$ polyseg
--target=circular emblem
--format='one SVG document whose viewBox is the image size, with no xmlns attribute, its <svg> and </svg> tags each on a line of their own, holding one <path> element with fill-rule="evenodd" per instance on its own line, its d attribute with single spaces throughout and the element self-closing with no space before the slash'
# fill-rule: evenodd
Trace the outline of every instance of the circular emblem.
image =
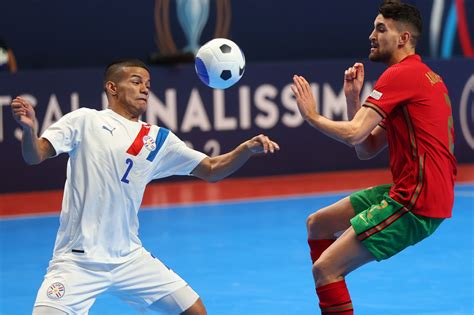
<svg viewBox="0 0 474 315">
<path fill-rule="evenodd" d="M 461 129 L 466 141 L 470 147 L 470 148 L 474 150 L 474 75 L 472 75 L 466 83 L 461 96 L 460 105 L 460 119 Z"/>
<path fill-rule="evenodd" d="M 65 293 L 65 288 L 63 284 L 59 282 L 55 282 L 48 287 L 47 291 L 47 295 L 50 299 L 57 300 L 63 297 Z"/>
<path fill-rule="evenodd" d="M 156 148 L 156 144 L 152 137 L 145 135 L 143 138 L 143 142 L 146 149 L 151 152 L 152 150 L 153 152 Z"/>
</svg>

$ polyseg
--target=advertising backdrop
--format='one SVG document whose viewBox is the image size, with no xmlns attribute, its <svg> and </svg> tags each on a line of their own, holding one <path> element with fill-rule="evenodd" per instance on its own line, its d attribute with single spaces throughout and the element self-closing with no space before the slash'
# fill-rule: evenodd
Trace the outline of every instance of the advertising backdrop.
<svg viewBox="0 0 474 315">
<path fill-rule="evenodd" d="M 211 156 L 226 152 L 245 140 L 260 133 L 265 133 L 280 144 L 282 150 L 269 158 L 255 158 L 233 176 L 251 176 L 388 167 L 388 152 L 384 152 L 374 159 L 367 161 L 358 160 L 353 149 L 320 133 L 304 123 L 298 111 L 290 88 L 292 75 L 297 74 L 305 76 L 311 84 L 319 105 L 320 112 L 328 118 L 340 120 L 347 118 L 343 89 L 343 71 L 357 60 L 248 64 L 243 78 L 238 84 L 227 90 L 213 90 L 203 85 L 196 76 L 193 65 L 189 64 L 171 67 L 152 67 L 151 72 L 151 92 L 147 111 L 141 120 L 169 128 L 192 147 Z M 27 166 L 22 159 L 20 142 L 21 132 L 10 113 L 9 105 L 14 96 L 21 95 L 30 99 L 35 106 L 39 123 L 38 129 L 40 133 L 65 114 L 80 107 L 100 109 L 108 106 L 102 87 L 103 69 L 83 70 L 48 70 L 24 71 L 14 75 L 0 74 L 0 163 L 1 171 L 0 192 L 58 189 L 64 185 L 67 156 L 51 159 L 38 166 Z M 459 163 L 474 163 L 474 60 L 460 59 L 458 60 L 428 62 L 432 69 L 443 77 L 450 93 L 456 133 L 455 153 Z M 362 98 L 366 97 L 371 91 L 375 81 L 384 69 L 383 65 L 366 62 L 366 82 L 363 89 Z"/>
</svg>

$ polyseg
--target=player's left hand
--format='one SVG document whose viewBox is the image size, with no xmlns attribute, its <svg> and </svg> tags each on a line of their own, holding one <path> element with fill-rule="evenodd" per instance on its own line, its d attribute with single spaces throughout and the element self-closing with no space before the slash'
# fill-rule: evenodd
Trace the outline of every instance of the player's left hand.
<svg viewBox="0 0 474 315">
<path fill-rule="evenodd" d="M 293 75 L 293 81 L 294 83 L 291 88 L 296 98 L 298 108 L 303 118 L 307 121 L 319 115 L 317 111 L 316 100 L 312 92 L 309 84 L 303 76 Z"/>
<path fill-rule="evenodd" d="M 364 65 L 361 63 L 356 63 L 351 67 L 350 67 L 345 71 L 344 76 L 344 91 L 346 98 L 349 102 L 360 103 L 358 102 L 360 94 L 364 81 Z"/>
<path fill-rule="evenodd" d="M 271 140 L 266 136 L 262 134 L 259 135 L 254 137 L 246 142 L 247 147 L 253 154 L 264 153 L 269 153 L 267 152 L 273 153 L 276 151 L 280 150 L 280 149 L 279 145 L 275 142 Z"/>
</svg>

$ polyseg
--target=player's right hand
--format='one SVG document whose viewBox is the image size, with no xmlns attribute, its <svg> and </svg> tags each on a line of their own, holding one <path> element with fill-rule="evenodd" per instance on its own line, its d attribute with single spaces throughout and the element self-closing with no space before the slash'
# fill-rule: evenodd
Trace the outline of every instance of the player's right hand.
<svg viewBox="0 0 474 315">
<path fill-rule="evenodd" d="M 11 105 L 12 114 L 15 119 L 23 129 L 27 128 L 34 129 L 35 123 L 35 112 L 32 104 L 25 99 L 20 97 L 16 97 L 12 102 Z"/>
</svg>

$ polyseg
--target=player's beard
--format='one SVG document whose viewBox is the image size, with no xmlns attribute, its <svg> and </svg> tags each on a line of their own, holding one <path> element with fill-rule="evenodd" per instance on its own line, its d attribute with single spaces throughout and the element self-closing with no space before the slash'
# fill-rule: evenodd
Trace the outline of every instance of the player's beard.
<svg viewBox="0 0 474 315">
<path fill-rule="evenodd" d="M 370 61 L 377 62 L 387 63 L 391 58 L 392 54 L 389 52 L 380 52 L 379 48 L 377 48 L 375 52 L 370 52 L 368 57 Z"/>
</svg>

